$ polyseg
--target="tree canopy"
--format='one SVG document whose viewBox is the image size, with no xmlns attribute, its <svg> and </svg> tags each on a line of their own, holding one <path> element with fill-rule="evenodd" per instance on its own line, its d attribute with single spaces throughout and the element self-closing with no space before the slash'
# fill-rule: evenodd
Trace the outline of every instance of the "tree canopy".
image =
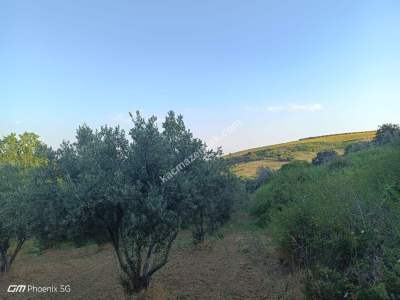
<svg viewBox="0 0 400 300">
<path fill-rule="evenodd" d="M 0 140 L 0 272 L 4 272 L 8 271 L 27 238 L 31 237 L 34 220 L 34 216 L 31 212 L 33 195 L 35 188 L 33 184 L 33 169 L 37 168 L 46 164 L 48 156 L 50 150 L 39 140 L 39 136 L 33 133 L 24 133 L 18 136 L 14 133 L 12 133 Z M 10 249 L 13 241 L 15 241 L 15 247 Z"/>
<path fill-rule="evenodd" d="M 204 213 L 213 213 L 207 217 L 213 220 L 213 230 L 229 218 L 235 183 L 229 171 L 219 162 L 221 153 L 207 150 L 203 142 L 193 137 L 192 133 L 185 127 L 182 117 L 169 112 L 160 130 L 157 125 L 157 118 L 151 117 L 146 120 L 138 113 L 132 117 L 133 126 L 129 132 L 129 140 L 122 128 L 104 126 L 97 130 L 93 130 L 85 125 L 78 127 L 75 143 L 64 142 L 56 154 L 57 182 L 53 184 L 57 191 L 57 195 L 49 193 L 49 202 L 53 202 L 56 196 L 66 209 L 63 224 L 82 232 L 91 232 L 91 237 L 99 241 L 109 241 L 113 246 L 121 271 L 121 281 L 128 294 L 136 293 L 148 287 L 151 276 L 167 263 L 170 250 L 183 222 L 189 223 L 194 220 L 199 205 L 205 208 Z M 166 173 L 170 175 L 166 181 Z"/>
</svg>

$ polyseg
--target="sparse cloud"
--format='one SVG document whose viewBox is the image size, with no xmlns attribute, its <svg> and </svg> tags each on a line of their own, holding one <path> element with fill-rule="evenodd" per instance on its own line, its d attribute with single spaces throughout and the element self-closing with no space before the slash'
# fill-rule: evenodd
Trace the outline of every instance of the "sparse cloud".
<svg viewBox="0 0 400 300">
<path fill-rule="evenodd" d="M 293 103 L 285 105 L 267 106 L 246 106 L 243 108 L 247 111 L 252 112 L 269 112 L 273 113 L 282 112 L 315 112 L 323 110 L 323 108 L 322 104 L 318 103 L 304 104 Z"/>
<path fill-rule="evenodd" d="M 16 120 L 15 123 L 16 125 L 20 125 L 24 122 L 20 120 Z"/>
<path fill-rule="evenodd" d="M 268 106 L 266 109 L 267 111 L 272 112 L 279 112 L 285 110 L 285 107 L 283 106 Z"/>
</svg>

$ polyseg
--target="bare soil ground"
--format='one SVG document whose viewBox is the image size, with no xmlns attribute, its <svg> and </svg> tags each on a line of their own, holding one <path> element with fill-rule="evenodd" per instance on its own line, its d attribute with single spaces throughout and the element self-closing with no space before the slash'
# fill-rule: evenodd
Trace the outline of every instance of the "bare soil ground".
<svg viewBox="0 0 400 300">
<path fill-rule="evenodd" d="M 155 300 L 173 299 L 177 300 L 200 299 L 301 299 L 301 293 L 300 276 L 291 272 L 279 263 L 279 259 L 269 244 L 269 240 L 262 235 L 243 230 L 231 230 L 227 229 L 223 239 L 215 239 L 198 247 L 191 245 L 189 233 L 183 233 L 176 242 L 171 255 L 170 260 L 166 267 L 156 274 L 149 290 L 138 299 Z M 87 247 L 65 250 L 49 250 L 41 255 L 21 255 L 16 262 L 10 273 L 0 279 L 0 299 L 125 299 L 123 292 L 118 280 L 118 269 L 115 257 L 110 246 L 98 247 L 93 245 Z M 33 284 L 39 286 L 48 286 L 71 285 L 71 293 L 40 294 L 28 293 L 9 294 L 5 292 L 9 284 Z"/>
</svg>

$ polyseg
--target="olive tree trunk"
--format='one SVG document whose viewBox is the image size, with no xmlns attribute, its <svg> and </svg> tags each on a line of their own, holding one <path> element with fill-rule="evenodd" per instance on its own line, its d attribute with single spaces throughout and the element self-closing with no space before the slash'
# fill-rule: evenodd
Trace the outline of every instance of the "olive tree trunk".
<svg viewBox="0 0 400 300">
<path fill-rule="evenodd" d="M 15 248 L 10 255 L 8 254 L 10 246 L 10 242 L 9 239 L 4 240 L 0 245 L 0 273 L 5 273 L 9 271 L 11 267 L 22 247 L 25 241 L 25 238 L 22 238 L 17 241 L 17 244 Z"/>
</svg>

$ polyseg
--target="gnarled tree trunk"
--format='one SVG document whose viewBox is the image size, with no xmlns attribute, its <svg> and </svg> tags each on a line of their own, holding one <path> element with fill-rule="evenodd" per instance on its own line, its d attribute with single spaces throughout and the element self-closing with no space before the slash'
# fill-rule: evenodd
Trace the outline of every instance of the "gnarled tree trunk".
<svg viewBox="0 0 400 300">
<path fill-rule="evenodd" d="M 11 255 L 8 255 L 9 247 L 10 249 L 10 244 L 9 239 L 4 240 L 0 245 L 0 273 L 5 273 L 9 271 L 16 257 L 20 251 L 25 241 L 25 238 L 22 238 L 17 241 L 17 244 L 15 248 L 12 252 Z"/>
</svg>

